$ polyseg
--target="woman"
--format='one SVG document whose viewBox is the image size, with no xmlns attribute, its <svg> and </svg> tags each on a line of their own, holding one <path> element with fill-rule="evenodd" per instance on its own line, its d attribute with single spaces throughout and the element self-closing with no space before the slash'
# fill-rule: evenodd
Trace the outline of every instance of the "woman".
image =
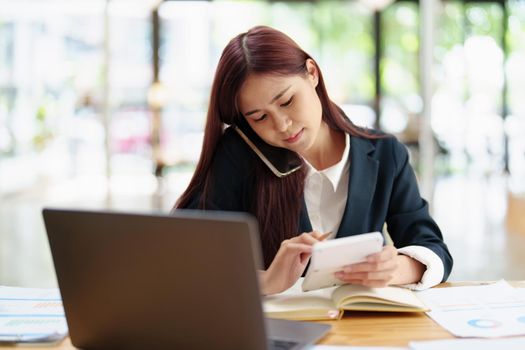
<svg viewBox="0 0 525 350">
<path fill-rule="evenodd" d="M 368 257 L 367 261 L 349 266 L 336 273 L 336 277 L 345 282 L 377 287 L 392 285 L 403 285 L 415 289 L 425 289 L 447 279 L 452 267 L 452 259 L 437 225 L 429 215 L 427 202 L 420 197 L 414 173 L 409 163 L 407 150 L 393 137 L 356 127 L 328 97 L 321 72 L 316 62 L 286 35 L 272 28 L 259 26 L 237 36 L 226 46 L 219 61 L 212 87 L 201 156 L 191 182 L 174 207 L 250 212 L 258 219 L 266 269 L 260 273 L 262 294 L 271 294 L 283 291 L 295 283 L 305 270 L 314 244 L 320 240 L 336 238 L 381 230 L 386 222 L 394 245 L 386 245 L 381 252 Z M 267 144 L 299 156 L 301 167 L 285 176 L 277 177 L 236 130 L 253 133 Z"/>
</svg>

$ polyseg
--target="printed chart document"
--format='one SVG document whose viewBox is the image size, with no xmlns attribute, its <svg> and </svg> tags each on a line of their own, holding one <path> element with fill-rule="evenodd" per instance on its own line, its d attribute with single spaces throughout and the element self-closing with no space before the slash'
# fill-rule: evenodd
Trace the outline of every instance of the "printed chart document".
<svg viewBox="0 0 525 350">
<path fill-rule="evenodd" d="M 339 319 L 343 314 L 345 310 L 410 312 L 423 312 L 429 310 L 416 295 L 413 291 L 399 287 L 373 288 L 349 284 L 336 287 L 303 292 L 301 287 L 302 283 L 302 277 L 291 288 L 282 293 L 265 297 L 263 304 L 264 312 L 267 317 L 294 320 L 320 320 Z"/>
<path fill-rule="evenodd" d="M 513 337 L 509 338 L 487 339 L 450 339 L 444 340 L 424 341 L 410 342 L 409 344 L 411 349 L 416 350 L 462 350 L 466 349 L 485 350 L 493 350 L 497 349 L 504 350 L 521 350 L 525 349 L 525 337 Z"/>
<path fill-rule="evenodd" d="M 394 347 L 372 346 L 351 346 L 329 345 L 315 345 L 310 349 L 315 350 L 409 350 L 409 348 L 405 347 Z"/>
<path fill-rule="evenodd" d="M 60 294 L 58 289 L 42 289 L 0 286 L 0 345 L 3 343 L 40 343 L 55 342 L 64 338 L 67 334 L 68 330 L 61 298 Z"/>
<path fill-rule="evenodd" d="M 461 337 L 481 337 L 485 338 L 509 336 L 525 335 L 525 289 L 513 287 L 503 280 L 489 285 L 442 288 L 435 288 L 419 292 L 418 295 L 432 311 L 426 313 L 431 318 L 454 335 Z"/>
</svg>

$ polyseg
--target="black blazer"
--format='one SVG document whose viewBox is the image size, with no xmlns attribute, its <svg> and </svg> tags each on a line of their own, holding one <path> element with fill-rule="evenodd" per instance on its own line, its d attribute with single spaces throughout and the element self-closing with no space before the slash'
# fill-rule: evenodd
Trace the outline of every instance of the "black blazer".
<svg viewBox="0 0 525 350">
<path fill-rule="evenodd" d="M 388 231 L 397 249 L 411 245 L 423 246 L 429 248 L 441 258 L 444 266 L 444 274 L 443 281 L 447 279 L 452 269 L 453 261 L 439 228 L 428 212 L 428 203 L 420 196 L 414 171 L 409 163 L 408 153 L 404 145 L 391 136 L 377 139 L 367 139 L 351 136 L 349 185 L 346 205 L 337 235 L 343 237 L 374 231 L 381 231 L 386 221 Z M 240 211 L 249 212 L 253 198 L 253 162 L 259 161 L 257 157 L 232 128 L 227 128 L 215 153 L 212 165 L 213 190 L 206 201 L 206 208 L 213 210 Z M 303 204 L 300 217 L 300 232 L 308 232 L 312 230 L 303 196 Z M 198 193 L 187 208 L 198 208 L 200 197 Z"/>
</svg>

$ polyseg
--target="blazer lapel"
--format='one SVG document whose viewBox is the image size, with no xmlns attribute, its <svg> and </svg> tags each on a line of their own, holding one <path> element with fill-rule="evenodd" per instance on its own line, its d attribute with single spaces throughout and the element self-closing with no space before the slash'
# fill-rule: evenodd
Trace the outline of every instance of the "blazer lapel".
<svg viewBox="0 0 525 350">
<path fill-rule="evenodd" d="M 308 214 L 305 200 L 303 195 L 302 203 L 302 207 L 300 212 L 299 225 L 300 232 L 299 233 L 312 231 L 312 228 L 310 220 Z"/>
<path fill-rule="evenodd" d="M 348 195 L 343 216 L 338 230 L 337 237 L 341 237 L 365 233 L 366 227 L 366 222 L 369 212 L 372 199 L 375 192 L 379 166 L 379 162 L 368 155 L 376 149 L 369 140 L 357 137 L 351 137 L 350 162 L 350 176 L 348 190 Z"/>
</svg>

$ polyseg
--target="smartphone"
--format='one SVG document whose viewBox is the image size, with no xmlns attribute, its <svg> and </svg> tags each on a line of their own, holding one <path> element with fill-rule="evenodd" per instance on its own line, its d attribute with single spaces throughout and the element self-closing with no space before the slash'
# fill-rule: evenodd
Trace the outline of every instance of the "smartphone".
<svg viewBox="0 0 525 350">
<path fill-rule="evenodd" d="M 240 122 L 233 125 L 234 129 L 264 163 L 277 177 L 281 178 L 291 174 L 300 169 L 303 163 L 299 155 L 296 153 L 287 149 L 270 145 L 261 139 L 251 128 L 245 119 L 242 116 Z"/>
</svg>

